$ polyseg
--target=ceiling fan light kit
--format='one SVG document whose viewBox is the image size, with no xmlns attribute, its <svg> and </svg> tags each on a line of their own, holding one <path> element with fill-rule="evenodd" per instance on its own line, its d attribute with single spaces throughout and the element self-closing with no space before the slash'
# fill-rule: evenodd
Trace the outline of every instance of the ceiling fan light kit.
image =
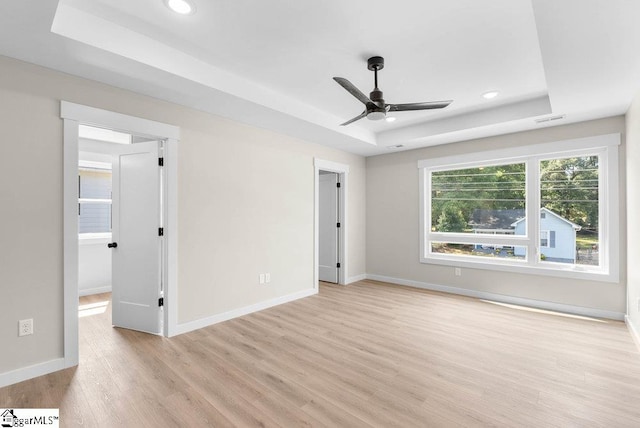
<svg viewBox="0 0 640 428">
<path fill-rule="evenodd" d="M 345 126 L 365 117 L 370 120 L 380 120 L 384 119 L 388 111 L 413 111 L 418 110 L 441 109 L 447 107 L 453 101 L 436 101 L 419 103 L 397 104 L 387 104 L 383 97 L 383 93 L 378 87 L 378 72 L 384 68 L 384 58 L 379 56 L 375 56 L 368 59 L 367 64 L 367 68 L 374 72 L 374 88 L 368 97 L 357 88 L 347 79 L 339 77 L 334 77 L 334 80 L 352 95 L 365 105 L 365 111 L 359 115 L 340 125 Z"/>
<path fill-rule="evenodd" d="M 386 112 L 382 111 L 373 111 L 368 114 L 367 115 L 367 119 L 376 121 L 384 119 L 386 116 Z"/>
</svg>

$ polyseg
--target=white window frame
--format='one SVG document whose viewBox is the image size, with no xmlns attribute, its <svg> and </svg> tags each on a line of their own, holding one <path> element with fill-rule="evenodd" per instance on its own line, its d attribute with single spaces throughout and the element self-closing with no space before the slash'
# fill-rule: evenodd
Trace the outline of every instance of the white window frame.
<svg viewBox="0 0 640 428">
<path fill-rule="evenodd" d="M 619 282 L 619 196 L 618 183 L 619 179 L 618 148 L 620 144 L 620 134 L 603 135 L 499 150 L 428 159 L 419 161 L 420 215 L 420 262 L 424 263 L 505 271 L 612 282 Z M 490 235 L 466 233 L 435 232 L 431 230 L 431 173 L 446 170 L 492 166 L 520 162 L 526 163 L 526 218 L 534 221 L 527 221 L 525 235 Z M 584 156 L 599 155 L 599 230 L 600 266 L 592 266 L 540 261 L 540 205 L 539 170 L 541 161 L 558 158 Z M 431 242 L 446 242 L 450 243 L 519 246 L 527 248 L 525 260 L 493 258 L 437 253 L 431 251 Z"/>
</svg>

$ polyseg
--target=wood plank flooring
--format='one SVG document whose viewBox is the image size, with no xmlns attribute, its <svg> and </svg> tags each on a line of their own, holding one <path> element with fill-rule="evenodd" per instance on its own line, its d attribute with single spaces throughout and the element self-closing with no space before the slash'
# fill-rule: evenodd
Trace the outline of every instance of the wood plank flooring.
<svg viewBox="0 0 640 428">
<path fill-rule="evenodd" d="M 418 427 L 496 426 L 505 427 L 640 427 L 640 356 L 623 322 L 571 318 L 516 309 L 474 299 L 366 281 L 343 287 L 322 283 L 320 294 L 169 339 L 110 327 L 110 311 L 80 318 L 81 357 L 80 366 L 0 389 L 0 407 L 60 407 L 61 426 L 120 427 L 206 426 L 223 427 L 239 426 Z M 82 299 L 82 304 L 98 306 L 111 296 L 97 295 Z"/>
</svg>

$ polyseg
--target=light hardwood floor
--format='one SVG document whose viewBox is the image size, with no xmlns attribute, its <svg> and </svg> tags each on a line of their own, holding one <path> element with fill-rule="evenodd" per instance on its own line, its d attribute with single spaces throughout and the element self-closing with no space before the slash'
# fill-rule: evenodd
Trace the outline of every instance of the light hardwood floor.
<svg viewBox="0 0 640 428">
<path fill-rule="evenodd" d="M 0 389 L 0 407 L 60 407 L 61 426 L 187 426 L 214 426 L 447 427 L 463 426 L 548 427 L 640 427 L 640 355 L 623 323 L 575 318 L 525 311 L 468 298 L 365 281 L 343 287 L 322 283 L 320 294 L 169 339 L 110 327 L 110 312 L 80 318 L 81 356 L 80 366 Z M 99 295 L 82 299 L 87 304 L 108 300 L 110 295 Z"/>
</svg>

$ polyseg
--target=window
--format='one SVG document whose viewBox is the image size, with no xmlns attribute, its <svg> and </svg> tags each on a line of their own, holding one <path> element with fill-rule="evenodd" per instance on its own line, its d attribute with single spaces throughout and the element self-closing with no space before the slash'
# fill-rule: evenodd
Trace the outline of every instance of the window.
<svg viewBox="0 0 640 428">
<path fill-rule="evenodd" d="M 549 247 L 549 231 L 540 231 L 540 247 Z"/>
<path fill-rule="evenodd" d="M 510 231 L 512 222 L 524 216 L 525 200 L 525 163 L 518 163 L 475 167 L 460 169 L 449 169 L 431 172 L 431 230 L 439 232 L 451 232 L 498 233 L 502 231 Z"/>
<path fill-rule="evenodd" d="M 615 134 L 511 149 L 420 161 L 421 207 L 421 262 L 526 272 L 618 281 L 618 207 L 617 188 L 619 135 Z"/>
<path fill-rule="evenodd" d="M 96 162 L 86 162 L 80 161 L 78 180 L 78 191 L 79 195 L 78 206 L 79 223 L 79 234 L 90 233 L 111 233 L 111 211 L 112 179 L 111 164 Z"/>
</svg>

